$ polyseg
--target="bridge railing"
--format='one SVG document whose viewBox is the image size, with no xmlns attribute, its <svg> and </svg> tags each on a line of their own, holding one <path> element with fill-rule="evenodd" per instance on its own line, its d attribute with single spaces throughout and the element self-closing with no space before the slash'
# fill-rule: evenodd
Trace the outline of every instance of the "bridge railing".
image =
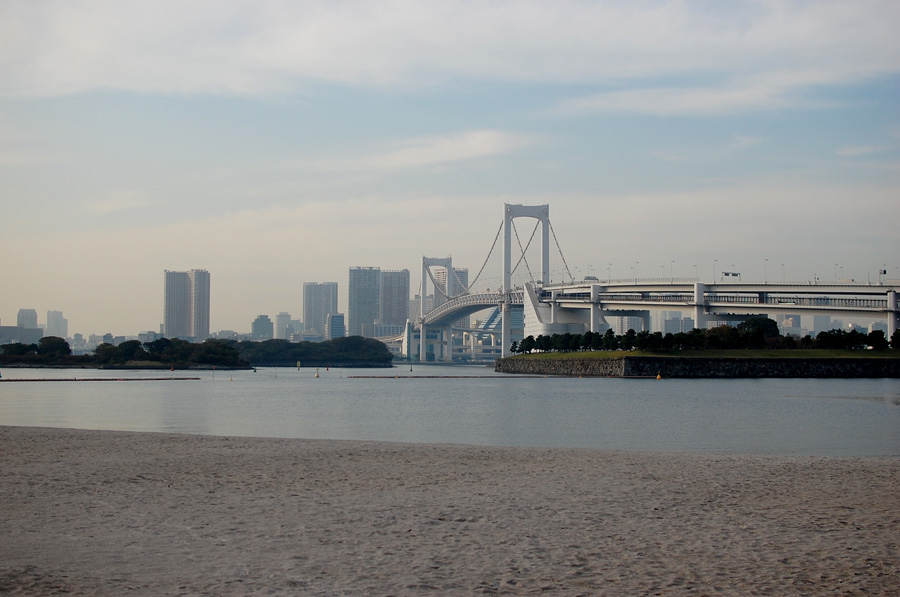
<svg viewBox="0 0 900 597">
<path fill-rule="evenodd" d="M 523 304 L 523 294 L 521 290 L 514 290 L 508 294 L 500 292 L 493 292 L 475 293 L 458 296 L 442 304 L 425 314 L 424 321 L 426 324 L 442 318 L 447 315 L 463 308 L 477 306 L 487 308 L 500 304 L 508 299 L 511 305 Z M 422 319 L 417 319 L 417 324 L 422 324 Z"/>
<path fill-rule="evenodd" d="M 761 297 L 759 293 L 740 294 L 708 293 L 704 295 L 704 305 L 726 304 L 731 305 L 769 305 L 783 307 L 794 305 L 805 307 L 823 307 L 874 310 L 883 310 L 887 308 L 887 299 L 844 297 L 765 295 Z M 634 292 L 614 292 L 612 293 L 600 293 L 596 299 L 601 303 L 607 302 L 626 303 L 672 303 L 690 305 L 694 304 L 694 293 Z M 565 292 L 557 291 L 557 301 L 591 303 L 590 291 Z M 544 302 L 552 302 L 553 291 L 541 290 L 540 300 Z"/>
</svg>

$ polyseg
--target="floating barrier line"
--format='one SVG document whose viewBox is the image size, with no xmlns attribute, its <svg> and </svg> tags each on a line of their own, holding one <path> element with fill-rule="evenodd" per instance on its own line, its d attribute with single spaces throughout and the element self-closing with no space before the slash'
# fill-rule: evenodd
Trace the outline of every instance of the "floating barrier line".
<svg viewBox="0 0 900 597">
<path fill-rule="evenodd" d="M 200 380 L 200 377 L 162 377 L 154 378 L 146 377 L 144 378 L 34 378 L 12 379 L 0 379 L 0 383 L 4 382 L 8 383 L 15 382 L 79 382 L 84 381 L 88 382 L 103 381 L 175 381 Z"/>
</svg>

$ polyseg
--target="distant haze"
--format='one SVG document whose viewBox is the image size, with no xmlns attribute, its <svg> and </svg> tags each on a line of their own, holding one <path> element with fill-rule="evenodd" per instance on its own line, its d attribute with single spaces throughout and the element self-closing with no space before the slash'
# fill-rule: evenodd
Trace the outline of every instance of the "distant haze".
<svg viewBox="0 0 900 597">
<path fill-rule="evenodd" d="M 337 281 L 342 311 L 346 311 L 348 267 L 409 268 L 413 295 L 419 285 L 421 256 L 448 257 L 474 275 L 485 259 L 507 203 L 546 204 L 568 265 L 580 275 L 713 277 L 713 268 L 739 270 L 745 280 L 877 279 L 879 268 L 900 279 L 900 3 L 893 0 L 749 2 L 354 2 L 139 2 L 2 0 L 0 12 L 0 321 L 13 326 L 19 308 L 63 311 L 70 332 L 128 335 L 158 329 L 163 317 L 163 270 L 207 269 L 211 277 L 211 330 L 248 331 L 255 316 L 286 311 L 301 318 L 302 282 Z"/>
</svg>

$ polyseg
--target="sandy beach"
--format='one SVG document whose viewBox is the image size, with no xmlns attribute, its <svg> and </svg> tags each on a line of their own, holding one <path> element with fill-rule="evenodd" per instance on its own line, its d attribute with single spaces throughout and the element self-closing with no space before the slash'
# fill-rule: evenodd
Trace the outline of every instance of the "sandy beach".
<svg viewBox="0 0 900 597">
<path fill-rule="evenodd" d="M 643 453 L 280 439 L 258 439 L 13 427 L 0 427 L 0 594 L 333 595 L 490 594 L 841 595 L 900 595 L 900 458 L 841 458 Z"/>
</svg>

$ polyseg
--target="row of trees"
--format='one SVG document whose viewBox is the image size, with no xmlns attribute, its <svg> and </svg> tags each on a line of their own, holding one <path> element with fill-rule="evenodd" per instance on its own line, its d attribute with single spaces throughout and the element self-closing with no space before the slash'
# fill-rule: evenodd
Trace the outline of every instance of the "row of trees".
<svg viewBox="0 0 900 597">
<path fill-rule="evenodd" d="M 126 341 L 116 346 L 108 343 L 99 344 L 92 355 L 73 355 L 70 347 L 64 339 L 56 337 L 44 337 L 36 344 L 14 343 L 0 346 L 0 363 L 5 364 L 66 366 L 75 367 L 109 367 L 120 366 L 163 367 L 167 366 L 182 369 L 194 366 L 218 366 L 228 368 L 245 368 L 250 366 L 229 341 L 209 340 L 202 343 L 192 343 L 178 339 L 162 339 L 145 343 L 135 340 Z"/>
<path fill-rule="evenodd" d="M 776 321 L 763 317 L 750 319 L 735 326 L 723 326 L 706 330 L 696 329 L 678 334 L 629 330 L 626 334 L 617 335 L 610 329 L 604 333 L 562 334 L 528 336 L 519 343 L 513 342 L 511 349 L 512 354 L 538 352 L 564 352 L 590 350 L 641 350 L 653 352 L 668 352 L 680 350 L 726 349 L 793 349 L 797 348 L 838 349 L 852 350 L 870 348 L 875 350 L 900 349 L 900 331 L 894 333 L 889 343 L 883 331 L 876 330 L 865 335 L 855 330 L 832 330 L 819 333 L 814 339 L 808 335 L 800 339 L 790 336 L 780 336 Z"/>
<path fill-rule="evenodd" d="M 70 346 L 63 338 L 45 337 L 37 344 L 14 343 L 0 346 L 0 364 L 45 365 L 79 367 L 113 367 L 117 366 L 189 368 L 193 366 L 215 366 L 225 368 L 244 368 L 254 365 L 295 365 L 298 361 L 308 366 L 325 365 L 390 365 L 392 356 L 386 345 L 376 340 L 356 336 L 335 339 L 327 342 L 311 342 L 291 343 L 285 340 L 272 340 L 260 342 L 238 342 L 226 340 L 208 340 L 202 343 L 193 343 L 178 339 L 164 338 L 144 343 L 137 340 L 126 341 L 116 346 L 106 343 L 100 344 L 91 355 L 73 355 Z"/>
<path fill-rule="evenodd" d="M 284 340 L 270 340 L 259 342 L 238 342 L 235 346 L 240 356 L 255 365 L 266 366 L 295 366 L 298 362 L 306 366 L 342 365 L 347 366 L 369 365 L 374 366 L 390 366 L 393 356 L 385 344 L 377 340 L 358 336 L 349 336 L 322 342 L 305 342 L 294 343 Z"/>
</svg>

